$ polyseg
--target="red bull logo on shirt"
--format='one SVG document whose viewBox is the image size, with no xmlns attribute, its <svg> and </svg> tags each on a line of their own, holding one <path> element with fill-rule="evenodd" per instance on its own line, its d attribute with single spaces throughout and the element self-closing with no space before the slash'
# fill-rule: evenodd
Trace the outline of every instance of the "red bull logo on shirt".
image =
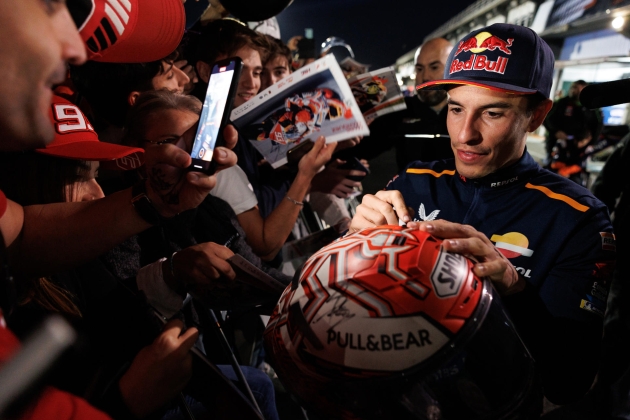
<svg viewBox="0 0 630 420">
<path fill-rule="evenodd" d="M 514 39 L 510 38 L 506 41 L 488 32 L 480 32 L 480 33 L 466 40 L 460 42 L 455 53 L 454 57 L 463 52 L 471 52 L 473 53 L 467 61 L 461 61 L 455 58 L 450 65 L 449 75 L 464 70 L 479 70 L 504 74 L 509 58 L 500 56 L 496 61 L 489 60 L 486 55 L 479 55 L 486 50 L 493 51 L 498 50 L 508 55 L 511 55 L 511 48 Z"/>
</svg>

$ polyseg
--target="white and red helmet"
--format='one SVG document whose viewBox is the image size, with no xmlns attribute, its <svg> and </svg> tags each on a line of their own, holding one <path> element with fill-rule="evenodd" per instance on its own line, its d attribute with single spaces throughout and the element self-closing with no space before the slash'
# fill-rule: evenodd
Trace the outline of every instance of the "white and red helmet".
<svg viewBox="0 0 630 420">
<path fill-rule="evenodd" d="M 490 414 L 501 415 L 512 412 L 535 387 L 533 363 L 505 314 L 489 281 L 477 277 L 471 270 L 473 262 L 461 255 L 444 251 L 441 240 L 421 231 L 395 226 L 384 226 L 364 230 L 331 243 L 312 256 L 284 292 L 272 315 L 264 335 L 266 348 L 271 362 L 286 389 L 295 395 L 304 406 L 329 418 L 430 418 L 430 413 L 441 413 L 439 418 L 485 418 Z M 500 349 L 507 353 L 494 359 L 509 366 L 500 366 L 483 356 L 485 346 L 493 345 L 501 341 Z M 497 380 L 507 375 L 521 375 L 508 386 L 497 386 Z M 486 324 L 495 338 L 479 342 Z M 480 363 L 491 370 L 482 374 L 476 369 Z M 467 403 L 471 394 L 480 396 L 477 402 Z M 486 385 L 486 378 L 492 378 L 492 384 Z"/>
</svg>

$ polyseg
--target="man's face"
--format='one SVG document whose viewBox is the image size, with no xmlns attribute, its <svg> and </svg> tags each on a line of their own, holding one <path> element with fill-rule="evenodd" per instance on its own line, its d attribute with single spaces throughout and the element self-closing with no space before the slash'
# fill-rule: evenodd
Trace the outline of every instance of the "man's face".
<svg viewBox="0 0 630 420">
<path fill-rule="evenodd" d="M 166 61 L 162 61 L 162 73 L 159 74 L 153 77 L 152 82 L 153 87 L 155 90 L 166 89 L 172 92 L 179 93 L 179 94 L 183 93 L 185 87 L 190 81 L 189 77 L 178 67 Z"/>
<path fill-rule="evenodd" d="M 533 130 L 540 116 L 536 113 L 527 115 L 527 98 L 523 95 L 509 94 L 471 86 L 458 86 L 449 90 L 447 125 L 455 158 L 457 171 L 463 176 L 473 179 L 483 177 L 517 161 L 524 153 L 527 132 Z"/>
<path fill-rule="evenodd" d="M 569 92 L 569 96 L 574 99 L 578 99 L 581 92 L 585 86 L 581 84 L 575 83 L 573 83 L 570 87 Z"/>
<path fill-rule="evenodd" d="M 99 162 L 95 161 L 87 162 L 90 167 L 89 173 L 82 174 L 81 178 L 73 183 L 66 185 L 66 202 L 73 202 L 88 201 L 103 198 L 104 194 L 100 186 L 96 180 L 98 176 Z"/>
<path fill-rule="evenodd" d="M 448 52 L 445 53 L 444 47 L 434 44 L 428 44 L 423 46 L 417 58 L 415 66 L 415 73 L 416 77 L 415 81 L 417 85 L 430 81 L 443 79 L 444 67 L 448 57 Z M 429 90 L 423 89 L 418 92 L 419 98 L 425 103 L 430 106 L 434 106 L 443 102 L 447 97 L 447 93 L 443 90 Z"/>
<path fill-rule="evenodd" d="M 263 69 L 261 77 L 262 79 L 262 83 L 261 88 L 264 89 L 274 84 L 285 77 L 290 73 L 289 65 L 288 61 L 286 57 L 282 55 L 275 55 L 272 59 L 268 60 Z"/>
<path fill-rule="evenodd" d="M 147 126 L 147 130 L 144 134 L 144 140 L 147 142 L 142 146 L 146 147 L 157 147 L 161 144 L 167 143 L 174 144 L 178 147 L 189 152 L 192 148 L 196 132 L 199 119 L 199 115 L 188 110 L 172 109 L 165 109 L 157 112 L 152 115 Z"/>
<path fill-rule="evenodd" d="M 48 109 L 51 105 L 52 95 L 51 87 L 65 80 L 66 70 L 65 63 L 80 64 L 86 60 L 85 48 L 74 23 L 63 1 L 45 0 L 0 1 L 0 53 L 4 69 L 3 76 L 0 80 L 0 97 L 4 98 L 0 103 L 0 150 L 5 151 L 34 149 L 50 142 L 54 137 L 54 130 L 48 116 Z"/>
<path fill-rule="evenodd" d="M 233 106 L 237 107 L 243 104 L 255 96 L 260 91 L 261 81 L 262 65 L 259 52 L 247 46 L 245 46 L 237 51 L 234 55 L 240 57 L 243 62 L 243 66 Z M 222 56 L 217 58 L 217 62 L 228 57 Z"/>
</svg>

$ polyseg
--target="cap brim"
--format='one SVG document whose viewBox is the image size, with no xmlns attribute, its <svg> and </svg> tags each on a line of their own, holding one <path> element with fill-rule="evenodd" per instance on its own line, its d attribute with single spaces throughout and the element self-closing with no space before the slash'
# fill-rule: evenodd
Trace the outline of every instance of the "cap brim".
<svg viewBox="0 0 630 420">
<path fill-rule="evenodd" d="M 518 94 L 533 94 L 537 93 L 537 90 L 524 88 L 504 83 L 491 82 L 481 83 L 477 81 L 471 81 L 463 79 L 444 79 L 440 80 L 430 81 L 416 86 L 416 90 L 446 89 L 450 85 L 468 85 L 505 93 Z"/>
<path fill-rule="evenodd" d="M 140 148 L 129 147 L 109 143 L 94 141 L 84 141 L 65 144 L 35 150 L 37 153 L 69 159 L 108 162 L 121 169 L 135 169 L 142 165 L 144 157 L 144 150 Z"/>
<path fill-rule="evenodd" d="M 138 0 L 138 15 L 136 25 L 132 28 L 133 32 L 126 38 L 104 50 L 94 57 L 94 61 L 116 63 L 140 63 L 160 60 L 173 52 L 177 47 L 183 36 L 186 22 L 186 17 L 182 0 Z"/>
</svg>

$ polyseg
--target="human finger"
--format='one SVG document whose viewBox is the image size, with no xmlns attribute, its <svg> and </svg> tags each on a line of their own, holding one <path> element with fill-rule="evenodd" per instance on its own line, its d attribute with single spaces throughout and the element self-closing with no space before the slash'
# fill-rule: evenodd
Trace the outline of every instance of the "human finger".
<svg viewBox="0 0 630 420">
<path fill-rule="evenodd" d="M 387 224 L 394 225 L 398 225 L 398 216 L 390 204 L 374 196 L 365 195 L 361 205 L 363 206 L 364 212 L 364 217 L 368 220 L 372 222 L 377 226 Z"/>
<path fill-rule="evenodd" d="M 236 129 L 233 125 L 229 124 L 223 128 L 222 134 L 224 139 L 224 144 L 228 149 L 232 149 L 238 141 L 238 133 Z"/>
<path fill-rule="evenodd" d="M 375 194 L 376 198 L 390 205 L 390 208 L 387 214 L 391 211 L 396 213 L 396 219 L 394 224 L 398 225 L 398 219 L 402 220 L 405 224 L 406 223 L 412 220 L 411 219 L 409 212 L 402 195 L 399 191 L 395 190 L 391 190 L 387 191 L 380 191 Z M 379 206 L 385 210 L 384 206 Z"/>
<path fill-rule="evenodd" d="M 172 144 L 164 144 L 156 147 L 150 147 L 145 150 L 145 163 L 148 169 L 149 168 L 158 164 L 164 164 L 179 168 L 187 168 L 191 163 L 191 157 L 186 151 Z"/>
</svg>

